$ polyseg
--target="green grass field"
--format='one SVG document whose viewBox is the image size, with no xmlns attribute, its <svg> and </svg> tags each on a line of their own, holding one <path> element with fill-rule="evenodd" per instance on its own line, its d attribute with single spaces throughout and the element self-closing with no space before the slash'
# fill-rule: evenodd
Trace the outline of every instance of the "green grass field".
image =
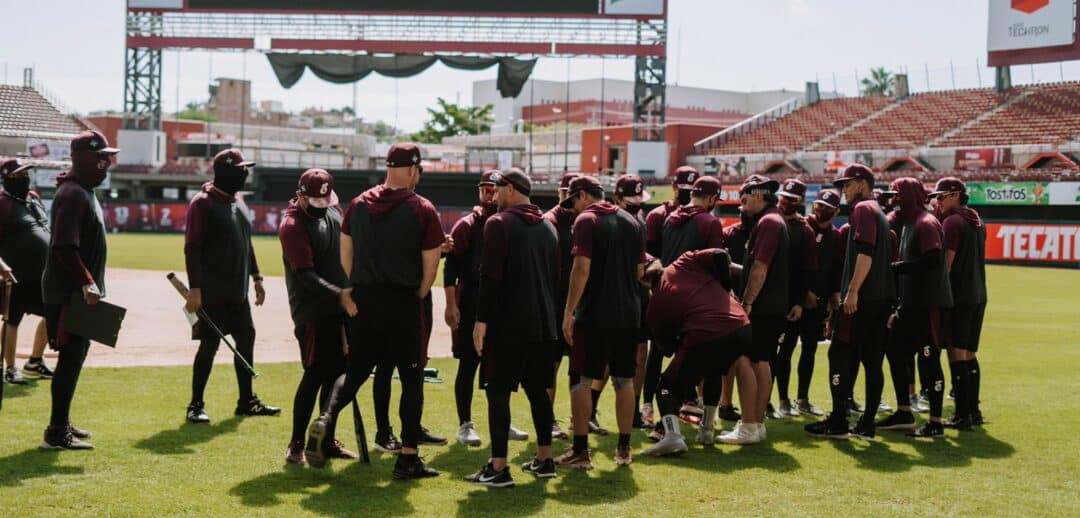
<svg viewBox="0 0 1080 518">
<path fill-rule="evenodd" d="M 516 472 L 517 489 L 491 490 L 466 485 L 460 478 L 486 462 L 488 449 L 452 446 L 423 448 L 429 464 L 443 472 L 440 478 L 416 482 L 391 481 L 392 457 L 375 454 L 371 466 L 340 461 L 323 471 L 284 466 L 283 454 L 289 436 L 292 393 L 301 373 L 298 364 L 263 365 L 256 386 L 263 399 L 286 408 L 282 418 L 232 418 L 235 390 L 231 366 L 217 365 L 208 390 L 208 410 L 214 420 L 211 426 L 188 426 L 182 422 L 190 381 L 190 368 L 97 368 L 84 371 L 73 411 L 74 424 L 95 431 L 96 452 L 41 452 L 36 449 L 49 414 L 48 382 L 8 390 L 0 421 L 0 505 L 5 515 L 348 515 L 509 516 L 539 514 L 554 516 L 627 516 L 660 513 L 683 515 L 1075 515 L 1080 507 L 1080 465 L 1077 461 L 1080 402 L 1080 321 L 1080 271 L 990 267 L 991 302 L 982 339 L 983 409 L 990 422 L 981 430 L 959 434 L 950 430 L 942 440 L 917 442 L 884 431 L 881 443 L 832 442 L 805 438 L 802 418 L 769 423 L 769 443 L 750 447 L 696 446 L 682 458 L 654 459 L 638 456 L 633 467 L 616 469 L 612 458 L 617 438 L 592 439 L 597 469 L 587 473 L 562 471 L 556 480 L 540 482 Z M 148 236 L 146 241 L 113 236 L 113 266 L 182 268 L 175 237 Z M 449 383 L 426 385 L 425 425 L 450 436 L 456 428 L 452 386 L 453 360 L 433 360 Z M 828 406 L 824 369 L 827 347 L 821 347 L 811 399 Z M 514 397 L 514 421 L 525 429 L 530 421 L 524 396 Z M 361 392 L 370 438 L 374 437 L 370 383 Z M 480 393 L 472 406 L 483 437 L 487 437 L 484 398 Z M 527 461 L 532 446 L 511 442 L 510 455 L 515 462 Z M 601 421 L 613 427 L 612 398 L 606 393 L 601 401 Z M 270 240 L 259 240 L 261 258 L 269 267 L 276 253 Z M 340 427 L 346 444 L 355 448 L 350 417 L 346 415 Z M 563 421 L 570 412 L 564 388 L 557 401 L 557 414 Z M 635 452 L 643 448 L 643 435 L 634 433 Z M 892 402 L 891 385 L 886 382 L 886 400 Z M 559 451 L 568 443 L 555 441 Z"/>
</svg>

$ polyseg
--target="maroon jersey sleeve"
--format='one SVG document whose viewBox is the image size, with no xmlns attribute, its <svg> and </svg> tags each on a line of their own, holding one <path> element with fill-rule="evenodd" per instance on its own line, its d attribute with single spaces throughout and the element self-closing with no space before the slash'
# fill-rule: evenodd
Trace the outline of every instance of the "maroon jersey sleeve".
<svg viewBox="0 0 1080 518">
<path fill-rule="evenodd" d="M 421 249 L 425 251 L 437 248 L 445 241 L 445 236 L 442 229 L 440 217 L 434 206 L 426 199 L 420 198 L 420 202 L 414 206 L 419 220 L 422 234 L 421 241 Z"/>
<path fill-rule="evenodd" d="M 55 212 L 52 233 L 52 246 L 56 248 L 66 246 L 72 246 L 78 248 L 80 244 L 82 222 L 85 217 L 89 207 L 85 199 L 78 196 L 64 196 L 54 200 Z"/>
<path fill-rule="evenodd" d="M 648 243 L 653 243 L 658 241 L 662 233 L 664 221 L 663 206 L 661 206 L 649 212 L 646 216 L 646 239 Z"/>
<path fill-rule="evenodd" d="M 935 217 L 930 216 L 921 218 L 916 222 L 915 229 L 916 235 L 920 245 L 920 254 L 925 254 L 934 250 L 940 250 L 943 248 L 941 226 Z"/>
<path fill-rule="evenodd" d="M 818 269 L 818 256 L 816 242 L 816 235 L 812 228 L 807 224 L 803 224 L 799 229 L 804 235 L 803 241 L 804 245 L 804 250 L 802 251 L 803 259 L 803 270 L 806 271 L 816 272 Z"/>
<path fill-rule="evenodd" d="M 947 250 L 955 251 L 959 249 L 964 230 L 966 223 L 962 217 L 957 215 L 951 215 L 945 219 L 943 226 L 944 236 L 944 245 Z"/>
<path fill-rule="evenodd" d="M 726 239 L 722 221 L 709 213 L 704 213 L 697 216 L 696 221 L 698 226 L 699 234 L 705 244 L 705 248 L 725 248 Z"/>
<path fill-rule="evenodd" d="M 451 235 L 453 242 L 453 247 L 450 253 L 455 256 L 460 257 L 464 256 L 469 247 L 469 239 L 475 220 L 474 214 L 470 214 L 458 220 L 452 228 Z"/>
<path fill-rule="evenodd" d="M 754 244 L 751 254 L 755 261 L 760 261 L 766 264 L 770 264 L 775 256 L 782 231 L 782 223 L 771 217 L 764 217 L 758 222 L 753 231 L 755 235 L 754 240 Z"/>
<path fill-rule="evenodd" d="M 506 256 L 507 231 L 504 220 L 497 215 L 488 219 L 484 226 L 483 233 L 483 247 L 481 259 L 481 276 L 502 281 Z"/>
<path fill-rule="evenodd" d="M 850 220 L 850 232 L 854 232 L 854 240 L 872 246 L 876 245 L 877 239 L 877 221 L 875 213 L 868 202 L 858 203 L 853 211 Z"/>
<path fill-rule="evenodd" d="M 343 216 L 341 226 L 341 230 L 342 234 L 351 236 L 350 222 L 352 214 L 355 209 L 357 203 L 355 200 L 351 203 L 350 203 Z"/>
<path fill-rule="evenodd" d="M 581 257 L 592 258 L 593 232 L 597 222 L 597 216 L 591 212 L 585 212 L 577 217 L 574 223 L 572 231 L 573 241 L 572 256 Z"/>
<path fill-rule="evenodd" d="M 286 216 L 279 227 L 279 237 L 288 267 L 295 271 L 314 267 L 313 252 L 310 241 L 304 228 L 298 223 L 294 217 Z"/>
</svg>

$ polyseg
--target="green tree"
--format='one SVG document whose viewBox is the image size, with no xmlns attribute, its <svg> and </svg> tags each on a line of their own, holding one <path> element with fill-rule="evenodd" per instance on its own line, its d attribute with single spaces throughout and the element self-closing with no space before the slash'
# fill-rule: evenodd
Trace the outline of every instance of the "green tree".
<svg viewBox="0 0 1080 518">
<path fill-rule="evenodd" d="M 178 119 L 195 120 L 207 122 L 216 122 L 218 119 L 206 111 L 205 105 L 192 101 L 187 103 L 182 111 L 174 113 L 173 116 Z"/>
<path fill-rule="evenodd" d="M 882 67 L 871 69 L 869 78 L 863 78 L 861 82 L 862 86 L 863 95 L 869 96 L 880 95 L 886 95 L 891 92 L 893 76 L 886 68 Z"/>
<path fill-rule="evenodd" d="M 422 130 L 411 135 L 412 140 L 424 143 L 441 143 L 444 138 L 453 136 L 470 135 L 475 135 L 490 131 L 490 125 L 493 121 L 492 113 L 494 106 L 490 104 L 479 107 L 463 107 L 438 97 L 436 107 L 427 109 L 429 116 L 429 120 L 425 122 Z"/>
</svg>

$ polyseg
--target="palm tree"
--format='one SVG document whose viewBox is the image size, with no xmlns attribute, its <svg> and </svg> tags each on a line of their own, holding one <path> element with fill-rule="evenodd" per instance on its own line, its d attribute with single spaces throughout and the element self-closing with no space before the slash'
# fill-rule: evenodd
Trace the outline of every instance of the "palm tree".
<svg viewBox="0 0 1080 518">
<path fill-rule="evenodd" d="M 882 95 L 887 95 L 891 92 L 893 76 L 886 68 L 881 67 L 871 69 L 869 78 L 863 78 L 861 82 L 863 95 L 867 96 Z"/>
</svg>

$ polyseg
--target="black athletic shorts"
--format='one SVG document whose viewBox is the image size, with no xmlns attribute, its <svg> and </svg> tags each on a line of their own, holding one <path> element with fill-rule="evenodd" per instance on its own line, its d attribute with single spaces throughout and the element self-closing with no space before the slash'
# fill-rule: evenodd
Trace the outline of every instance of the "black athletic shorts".
<svg viewBox="0 0 1080 518">
<path fill-rule="evenodd" d="M 927 346 L 938 350 L 945 349 L 951 341 L 951 323 L 948 319 L 952 309 L 932 309 L 921 308 L 917 309 L 900 309 L 892 328 L 892 341 L 903 350 L 913 354 L 921 352 Z"/>
<path fill-rule="evenodd" d="M 346 356 L 344 351 L 345 337 L 345 315 L 336 315 L 305 323 L 294 327 L 294 334 L 299 344 L 302 364 L 305 369 L 316 368 L 325 372 L 335 372 L 339 375 L 345 371 L 345 360 Z"/>
<path fill-rule="evenodd" d="M 813 338 L 817 343 L 826 339 L 826 312 L 820 305 L 819 308 L 811 310 L 805 310 L 800 321 L 798 323 L 798 331 L 801 337 Z"/>
<path fill-rule="evenodd" d="M 972 352 L 978 351 L 986 304 L 958 306 L 951 310 L 952 340 L 951 346 L 960 349 Z"/>
<path fill-rule="evenodd" d="M 402 376 L 420 373 L 424 362 L 425 314 L 424 301 L 416 297 L 416 288 L 374 286 L 370 287 L 356 286 L 351 295 L 361 311 L 354 317 L 347 319 L 347 332 L 349 347 L 349 369 L 361 370 L 368 365 L 382 365 L 388 363 L 397 368 Z"/>
<path fill-rule="evenodd" d="M 250 304 L 246 300 L 240 303 L 204 305 L 203 309 L 207 315 L 223 334 L 228 335 L 236 331 L 254 328 Z M 207 325 L 200 319 L 192 329 L 192 339 L 214 339 L 218 337 L 211 327 Z"/>
<path fill-rule="evenodd" d="M 747 355 L 752 362 L 775 362 L 779 340 L 788 324 L 784 316 L 757 316 L 751 315 L 752 331 L 752 345 Z"/>
<path fill-rule="evenodd" d="M 44 317 L 44 305 L 42 301 L 42 295 L 40 287 L 40 282 L 17 283 L 12 290 L 10 302 L 10 308 L 7 321 L 11 326 L 19 326 L 23 318 L 27 314 L 31 314 Z"/>
<path fill-rule="evenodd" d="M 747 355 L 752 345 L 752 326 L 745 326 L 717 340 L 692 346 L 681 345 L 663 373 L 662 378 L 667 382 L 673 385 L 695 385 L 711 370 L 720 372 L 722 376 L 727 373 L 738 358 Z"/>
<path fill-rule="evenodd" d="M 482 365 L 481 388 L 486 389 L 517 391 L 519 386 L 535 386 L 547 389 L 554 387 L 555 374 L 551 366 L 553 361 L 552 356 L 553 347 L 549 341 L 529 344 L 487 344 L 483 352 Z"/>
<path fill-rule="evenodd" d="M 834 312 L 835 327 L 832 333 L 832 340 L 852 346 L 854 351 L 872 350 L 885 350 L 887 338 L 887 323 L 891 310 L 891 303 L 882 301 L 875 302 L 859 303 L 857 311 L 852 315 L 846 315 L 841 308 Z"/>
<path fill-rule="evenodd" d="M 622 329 L 594 329 L 576 326 L 574 330 L 574 343 L 571 349 L 571 361 L 570 374 L 572 378 L 582 376 L 593 379 L 603 379 L 606 368 L 612 377 L 633 378 L 636 371 L 636 358 L 639 332 L 638 328 Z"/>
</svg>

